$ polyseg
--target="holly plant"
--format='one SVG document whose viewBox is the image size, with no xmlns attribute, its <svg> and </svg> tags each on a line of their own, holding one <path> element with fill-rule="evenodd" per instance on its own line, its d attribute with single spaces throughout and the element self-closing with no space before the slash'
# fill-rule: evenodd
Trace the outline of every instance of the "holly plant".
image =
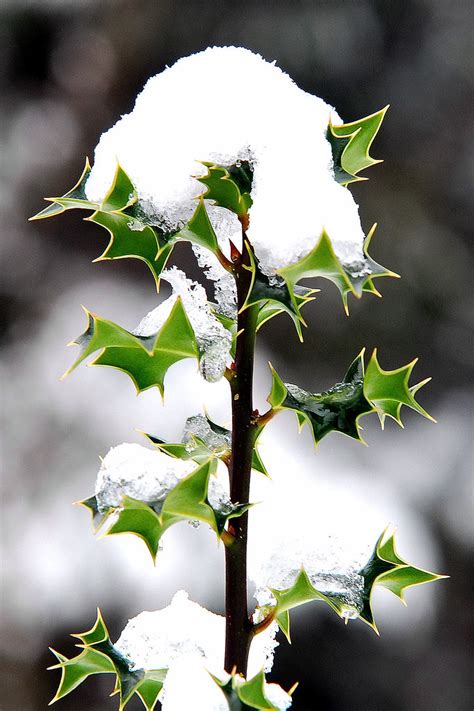
<svg viewBox="0 0 474 711">
<path fill-rule="evenodd" d="M 182 467 L 184 474 L 163 495 L 143 500 L 133 491 L 123 491 L 119 501 L 104 503 L 96 493 L 80 502 L 91 512 L 94 529 L 108 536 L 127 533 L 140 537 L 150 554 L 150 564 L 160 565 L 160 543 L 169 528 L 182 520 L 205 523 L 225 548 L 225 636 L 221 674 L 208 674 L 225 707 L 232 711 L 247 709 L 284 709 L 291 703 L 291 695 L 285 694 L 286 706 L 277 700 L 263 670 L 247 675 L 249 651 L 255 638 L 276 624 L 289 640 L 291 610 L 308 602 L 322 601 L 341 618 L 358 618 L 377 631 L 372 605 L 372 592 L 380 585 L 404 601 L 405 589 L 443 577 L 411 565 L 397 554 L 393 534 L 385 530 L 374 544 L 373 553 L 357 573 L 361 582 L 357 605 L 335 590 L 329 591 L 303 566 L 288 587 L 269 589 L 270 602 L 249 612 L 247 600 L 248 583 L 246 566 L 248 521 L 258 503 L 249 501 L 251 477 L 271 477 L 258 450 L 259 439 L 268 423 L 282 411 L 294 411 L 299 427 L 308 426 L 316 445 L 325 437 L 337 431 L 361 443 L 361 419 L 376 414 L 382 426 L 389 417 L 402 426 L 402 408 L 409 408 L 431 420 L 417 399 L 421 387 L 428 381 L 412 380 L 416 360 L 393 370 L 383 369 L 376 351 L 358 353 L 339 382 L 323 392 L 308 391 L 288 381 L 270 365 L 272 384 L 266 412 L 259 413 L 253 405 L 253 373 L 256 336 L 269 320 L 281 314 L 290 318 L 300 339 L 306 326 L 302 309 L 329 280 L 339 290 L 343 307 L 347 310 L 349 296 L 379 295 L 376 285 L 381 277 L 397 276 L 368 255 L 374 229 L 365 237 L 363 269 L 353 272 L 338 256 L 326 230 L 315 236 L 314 247 L 301 258 L 269 275 L 263 267 L 248 235 L 253 203 L 253 169 L 248 161 L 223 166 L 210 160 L 203 162 L 195 208 L 188 220 L 172 229 L 152 218 L 142 208 L 139 192 L 123 166 L 118 165 L 109 188 L 102 200 L 89 200 L 86 187 L 92 171 L 88 161 L 76 185 L 63 195 L 48 199 L 48 206 L 31 219 L 42 220 L 73 210 L 83 210 L 86 219 L 107 231 L 108 242 L 96 262 L 129 258 L 142 261 L 151 274 L 151 286 L 157 289 L 177 246 L 184 241 L 209 254 L 232 282 L 237 303 L 233 314 L 210 301 L 206 311 L 228 338 L 228 357 L 223 377 L 228 381 L 233 423 L 229 429 L 204 416 L 182 442 L 166 442 L 158 433 L 146 434 L 147 443 L 167 467 Z M 178 295 L 153 332 L 130 332 L 118 324 L 86 310 L 85 331 L 74 340 L 78 352 L 68 374 L 88 358 L 91 365 L 118 369 L 131 379 L 138 393 L 154 387 L 166 398 L 166 375 L 179 360 L 193 359 L 202 365 L 210 345 L 202 338 L 183 297 Z M 146 669 L 112 643 L 100 610 L 91 630 L 77 635 L 79 652 L 70 659 L 55 650 L 56 663 L 51 667 L 62 674 L 54 701 L 59 701 L 94 674 L 111 674 L 121 710 L 136 695 L 148 711 L 161 706 L 169 665 Z M 336 126 L 329 120 L 326 135 L 332 154 L 334 179 L 345 191 L 347 184 L 366 179 L 365 170 L 378 162 L 368 153 L 385 115 L 385 109 L 360 120 Z M 241 227 L 241 248 L 233 244 L 226 250 L 210 212 L 230 211 Z M 219 504 L 211 491 L 219 467 L 228 470 L 228 497 Z"/>
</svg>

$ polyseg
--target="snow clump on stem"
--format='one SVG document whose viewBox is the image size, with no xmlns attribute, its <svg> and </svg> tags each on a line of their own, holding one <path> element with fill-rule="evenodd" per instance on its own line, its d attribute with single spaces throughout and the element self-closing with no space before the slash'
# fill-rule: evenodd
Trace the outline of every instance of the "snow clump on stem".
<svg viewBox="0 0 474 711">
<path fill-rule="evenodd" d="M 363 262 L 363 235 L 357 206 L 350 192 L 335 180 L 331 147 L 326 137 L 329 121 L 335 125 L 343 123 L 335 110 L 321 99 L 302 90 L 279 67 L 246 49 L 233 47 L 213 47 L 178 61 L 172 66 L 149 80 L 137 98 L 134 109 L 103 134 L 95 151 L 94 165 L 86 186 L 86 197 L 95 201 L 103 199 L 113 179 L 117 160 L 131 178 L 137 190 L 140 209 L 149 222 L 172 232 L 188 222 L 196 206 L 195 198 L 204 193 L 203 186 L 195 177 L 207 173 L 202 161 L 231 166 L 247 160 L 253 171 L 252 198 L 248 235 L 263 270 L 268 274 L 295 262 L 310 252 L 325 229 L 341 262 L 347 268 Z M 220 213 L 218 234 L 221 241 L 230 238 L 239 245 L 240 227 L 235 215 L 224 209 L 213 207 L 211 211 Z"/>
<path fill-rule="evenodd" d="M 221 679 L 226 677 L 224 670 L 224 658 L 225 618 L 211 612 L 190 600 L 186 591 L 179 591 L 174 596 L 170 605 L 164 609 L 152 612 L 143 612 L 128 622 L 115 646 L 129 661 L 133 669 L 169 669 L 162 694 L 164 711 L 172 711 L 190 707 L 205 711 L 227 711 L 228 707 L 223 693 L 211 678 L 210 673 Z M 277 645 L 275 638 L 277 628 L 275 623 L 257 636 L 252 643 L 249 659 L 249 679 L 263 668 L 267 671 L 272 667 L 274 650 Z M 289 706 L 280 706 L 283 710 Z"/>
</svg>

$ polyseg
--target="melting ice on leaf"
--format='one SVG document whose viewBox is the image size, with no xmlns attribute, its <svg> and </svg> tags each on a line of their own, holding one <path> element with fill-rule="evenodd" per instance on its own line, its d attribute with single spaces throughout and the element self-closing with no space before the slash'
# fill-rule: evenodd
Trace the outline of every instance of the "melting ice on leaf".
<svg viewBox="0 0 474 711">
<path fill-rule="evenodd" d="M 82 650 L 79 655 L 70 659 L 55 651 L 51 650 L 59 662 L 49 668 L 61 670 L 61 680 L 57 691 L 51 703 L 58 701 L 76 688 L 91 675 L 102 673 L 110 673 L 115 674 L 115 684 L 112 695 L 119 694 L 120 700 L 119 708 L 123 710 L 135 693 L 139 697 L 147 711 L 153 711 L 158 700 L 158 696 L 162 688 L 167 670 L 134 670 L 130 661 L 111 643 L 108 631 L 99 609 L 97 619 L 90 631 L 73 635 L 82 642 L 78 645 Z"/>
<path fill-rule="evenodd" d="M 390 416 L 401 425 L 400 412 L 402 405 L 408 406 L 427 418 L 432 419 L 414 398 L 415 394 L 428 380 L 423 381 L 414 386 L 410 386 L 408 381 L 416 361 L 393 371 L 385 371 L 380 368 L 375 350 L 365 371 L 364 364 L 364 350 L 352 363 L 342 381 L 326 391 L 318 393 L 311 393 L 289 383 L 284 383 L 272 367 L 273 381 L 268 401 L 275 410 L 293 410 L 296 414 L 300 427 L 307 423 L 311 428 L 315 444 L 331 431 L 337 431 L 361 441 L 359 418 L 371 412 L 377 412 L 383 425 L 385 417 Z"/>
<path fill-rule="evenodd" d="M 187 419 L 182 443 L 169 443 L 155 436 L 146 434 L 151 443 L 162 451 L 173 457 L 184 459 L 191 459 L 198 462 L 213 455 L 227 464 L 230 460 L 232 432 L 226 428 L 219 425 L 203 415 L 196 415 Z M 268 476 L 268 473 L 258 451 L 257 444 L 261 428 L 255 439 L 252 456 L 252 469 Z"/>
<path fill-rule="evenodd" d="M 366 180 L 366 178 L 357 176 L 359 172 L 382 161 L 374 159 L 369 155 L 369 151 L 375 137 L 381 125 L 388 107 L 388 106 L 371 115 L 359 120 L 346 124 L 337 125 L 329 124 L 327 134 L 327 138 L 331 145 L 332 150 L 335 180 L 344 185 L 357 181 Z"/>
<path fill-rule="evenodd" d="M 322 574 L 315 571 L 311 573 L 302 568 L 292 585 L 288 588 L 281 590 L 270 588 L 275 600 L 275 606 L 266 610 L 272 612 L 280 627 L 289 640 L 290 623 L 289 610 L 299 606 L 317 600 L 322 600 L 341 617 L 347 621 L 359 617 L 377 632 L 371 605 L 372 591 L 377 584 L 388 589 L 405 603 L 404 596 L 405 590 L 409 587 L 437 580 L 446 576 L 429 572 L 413 566 L 400 558 L 395 549 L 394 534 L 384 531 L 378 540 L 371 556 L 366 565 L 355 574 L 348 574 L 338 571 Z"/>
</svg>

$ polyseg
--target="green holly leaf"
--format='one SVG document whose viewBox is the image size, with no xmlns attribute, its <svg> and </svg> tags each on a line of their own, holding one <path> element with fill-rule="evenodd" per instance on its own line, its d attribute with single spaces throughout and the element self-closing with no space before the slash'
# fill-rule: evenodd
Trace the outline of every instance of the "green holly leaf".
<svg viewBox="0 0 474 711">
<path fill-rule="evenodd" d="M 49 670 L 57 669 L 61 669 L 61 680 L 56 694 L 50 703 L 54 703 L 68 694 L 76 688 L 91 675 L 102 673 L 115 673 L 115 668 L 111 660 L 102 653 L 92 649 L 84 649 L 79 655 L 71 659 L 68 659 L 54 650 L 50 650 L 57 658 L 59 663 L 50 667 Z"/>
<path fill-rule="evenodd" d="M 447 577 L 417 568 L 403 560 L 396 552 L 393 533 L 389 536 L 385 530 L 378 540 L 373 553 L 367 563 L 358 573 L 363 579 L 363 588 L 359 601 L 349 599 L 342 593 L 321 592 L 317 588 L 317 584 L 313 584 L 303 567 L 291 587 L 283 590 L 270 589 L 276 601 L 272 613 L 280 628 L 289 639 L 290 618 L 289 611 L 298 606 L 317 600 L 322 600 L 340 617 L 347 621 L 358 617 L 370 626 L 378 633 L 371 606 L 372 593 L 376 584 L 387 588 L 405 603 L 404 595 L 407 588 Z"/>
<path fill-rule="evenodd" d="M 110 321 L 98 317 L 86 311 L 88 318 L 88 328 L 73 344 L 81 346 L 81 354 L 65 375 L 69 374 L 86 358 L 98 350 L 102 351 L 90 365 L 101 365 L 115 368 L 124 371 L 132 380 L 138 393 L 155 386 L 164 394 L 164 378 L 169 368 L 175 363 L 186 358 L 199 358 L 200 354 L 194 333 L 181 301 L 178 297 L 166 321 L 156 334 L 148 337 L 136 336 Z"/>
<path fill-rule="evenodd" d="M 229 209 L 240 217 L 247 215 L 248 211 L 252 204 L 252 199 L 250 195 L 252 184 L 252 171 L 249 163 L 243 162 L 238 166 L 227 167 L 209 162 L 201 162 L 207 169 L 207 174 L 201 177 L 197 177 L 197 180 L 206 186 L 207 190 L 202 197 L 213 201 L 215 205 Z"/>
<path fill-rule="evenodd" d="M 176 235 L 176 239 L 183 239 L 208 249 L 214 253 L 218 251 L 219 247 L 216 234 L 210 220 L 205 205 L 203 197 L 199 198 L 197 209 L 191 219 L 184 228 L 179 231 Z"/>
<path fill-rule="evenodd" d="M 106 229 L 110 235 L 109 243 L 104 251 L 94 262 L 126 258 L 136 258 L 146 263 L 154 278 L 158 290 L 160 274 L 165 267 L 173 248 L 175 237 L 173 233 L 165 233 L 157 227 L 146 224 L 146 220 L 137 210 L 137 193 L 130 178 L 118 163 L 112 184 L 101 203 L 88 200 L 85 194 L 85 185 L 92 169 L 87 159 L 85 168 L 77 184 L 63 196 L 48 199 L 52 204 L 30 219 L 35 220 L 54 216 L 70 209 L 81 209 L 92 210 L 93 214 L 85 219 Z"/>
<path fill-rule="evenodd" d="M 119 710 L 123 710 L 132 697 L 136 693 L 142 702 L 147 711 L 154 711 L 166 674 L 167 670 L 132 670 L 132 664 L 110 641 L 109 634 L 99 609 L 96 622 L 88 632 L 71 635 L 80 639 L 82 651 L 79 655 L 70 659 L 51 649 L 59 662 L 49 669 L 61 669 L 61 678 L 57 693 L 50 703 L 54 703 L 71 692 L 90 676 L 99 673 L 113 673 L 116 677 L 115 685 L 112 694 L 118 693 L 120 697 Z"/>
<path fill-rule="evenodd" d="M 143 433 L 152 444 L 165 453 L 173 457 L 186 460 L 191 459 L 200 463 L 211 456 L 215 456 L 226 464 L 230 461 L 231 451 L 232 431 L 213 422 L 208 416 L 202 416 L 209 428 L 209 436 L 200 438 L 197 434 L 188 435 L 185 442 L 175 443 L 170 443 L 150 434 Z M 252 459 L 252 466 L 254 470 L 269 476 L 258 450 L 258 437 L 263 429 L 263 427 L 258 431 L 253 448 Z"/>
<path fill-rule="evenodd" d="M 383 371 L 378 364 L 375 350 L 366 371 L 364 367 L 364 349 L 352 363 L 342 381 L 326 391 L 312 394 L 292 384 L 284 383 L 270 364 L 272 375 L 272 387 L 268 400 L 274 411 L 285 409 L 295 411 L 300 428 L 307 423 L 311 428 L 315 445 L 330 431 L 336 431 L 363 442 L 359 420 L 362 416 L 377 411 L 383 427 L 385 416 L 391 416 L 401 425 L 400 412 L 402 405 L 407 405 L 429 419 L 433 419 L 416 401 L 414 395 L 428 380 L 411 387 L 407 384 L 416 361 L 394 371 Z"/>
<path fill-rule="evenodd" d="M 259 311 L 257 322 L 257 332 L 267 321 L 280 314 L 286 312 L 286 310 L 278 300 L 270 300 L 263 302 Z M 293 292 L 298 312 L 301 318 L 301 308 L 315 299 L 314 294 L 319 293 L 318 289 L 307 288 L 297 284 L 293 289 Z M 301 325 L 306 325 L 304 321 L 300 319 Z M 293 319 L 293 314 L 290 315 Z"/>
<path fill-rule="evenodd" d="M 218 537 L 220 537 L 229 519 L 240 516 L 252 506 L 248 503 L 229 504 L 221 509 L 214 509 L 208 500 L 208 490 L 210 477 L 215 475 L 217 464 L 216 458 L 208 458 L 200 463 L 189 475 L 184 478 L 160 501 L 146 503 L 128 496 L 123 496 L 119 507 L 111 507 L 105 512 L 99 512 L 96 496 L 80 502 L 93 513 L 94 531 L 103 530 L 102 537 L 126 533 L 135 535 L 143 541 L 155 563 L 158 554 L 160 541 L 164 533 L 174 524 L 184 520 L 200 521 L 208 524 Z"/>
<path fill-rule="evenodd" d="M 120 508 L 108 512 L 107 516 L 114 515 L 114 520 L 112 526 L 106 531 L 105 536 L 123 533 L 134 534 L 143 540 L 155 562 L 159 549 L 159 544 L 162 536 L 172 525 L 184 520 L 196 520 L 208 523 L 215 532 L 220 535 L 215 513 L 207 501 L 207 493 L 210 476 L 214 474 L 216 465 L 215 461 L 209 459 L 182 480 L 169 492 L 163 501 L 148 504 L 127 496 L 123 497 Z"/>
<path fill-rule="evenodd" d="M 363 606 L 359 617 L 378 633 L 377 627 L 374 620 L 371 604 L 372 593 L 375 586 L 380 585 L 386 588 L 398 597 L 405 605 L 405 590 L 410 587 L 445 578 L 448 576 L 436 574 L 411 565 L 402 559 L 396 551 L 394 537 L 394 533 L 389 534 L 386 529 L 381 535 L 368 562 L 360 572 L 364 579 Z"/>
<path fill-rule="evenodd" d="M 78 181 L 73 188 L 60 197 L 54 198 L 45 198 L 51 204 L 29 219 L 32 221 L 48 218 L 60 214 L 66 210 L 75 208 L 82 209 L 96 210 L 99 206 L 98 203 L 92 202 L 88 200 L 85 194 L 85 185 L 89 177 L 91 169 L 89 161 L 86 157 L 85 167 Z"/>
<path fill-rule="evenodd" d="M 284 383 L 272 367 L 272 373 L 273 379 L 272 388 L 268 401 L 274 409 L 287 409 L 296 411 L 300 426 L 307 422 L 311 428 L 315 444 L 331 431 L 339 432 L 361 441 L 359 420 L 361 416 L 374 410 L 374 406 L 368 401 L 364 394 L 364 370 L 363 351 L 351 365 L 343 380 L 324 392 L 313 394 L 291 384 Z"/>
<path fill-rule="evenodd" d="M 242 310 L 259 303 L 263 312 L 259 316 L 257 328 L 259 328 L 270 318 L 285 311 L 291 317 L 301 341 L 303 340 L 301 326 L 306 325 L 301 315 L 301 307 L 311 299 L 314 290 L 300 290 L 297 295 L 294 285 L 282 278 L 271 279 L 261 271 L 254 253 L 247 241 L 245 245 L 249 255 L 250 266 L 246 267 L 251 273 L 251 281 L 248 293 Z"/>
<path fill-rule="evenodd" d="M 380 294 L 374 286 L 373 279 L 384 276 L 397 278 L 399 276 L 382 266 L 373 260 L 368 253 L 369 246 L 376 228 L 375 224 L 367 236 L 364 243 L 364 258 L 359 265 L 351 265 L 351 270 L 345 269 L 336 255 L 329 237 L 324 230 L 316 245 L 310 253 L 297 262 L 279 270 L 278 274 L 284 278 L 290 290 L 294 290 L 296 284 L 302 279 L 317 277 L 323 277 L 334 283 L 340 292 L 345 310 L 348 315 L 348 294 L 352 294 L 358 299 L 365 292 L 380 296 Z"/>
<path fill-rule="evenodd" d="M 168 261 L 172 252 L 175 240 L 173 235 L 167 235 L 157 228 L 145 224 L 123 212 L 108 212 L 102 209 L 95 211 L 87 220 L 104 228 L 109 232 L 110 238 L 109 243 L 104 251 L 94 262 L 127 258 L 134 258 L 145 262 L 153 275 L 158 291 L 160 284 L 160 276 Z"/>
<path fill-rule="evenodd" d="M 335 180 L 344 185 L 361 180 L 365 180 L 368 178 L 357 176 L 359 172 L 384 161 L 373 159 L 369 154 L 370 148 L 384 118 L 385 114 L 389 107 L 387 106 L 381 110 L 360 120 L 345 124 L 334 126 L 330 121 L 327 132 L 327 138 L 331 145 L 333 157 Z"/>
<path fill-rule="evenodd" d="M 216 459 L 210 459 L 187 477 L 179 482 L 164 500 L 162 515 L 163 519 L 166 523 L 167 516 L 173 517 L 177 516 L 182 519 L 197 520 L 207 523 L 216 533 L 220 537 L 228 520 L 232 518 L 239 517 L 251 508 L 251 504 L 245 502 L 237 503 L 231 503 L 221 510 L 214 509 L 208 499 L 208 488 L 210 475 L 215 473 L 217 466 Z"/>
<path fill-rule="evenodd" d="M 376 409 L 383 428 L 386 416 L 390 417 L 403 427 L 400 415 L 401 409 L 404 405 L 414 410 L 431 421 L 436 422 L 415 399 L 415 394 L 432 379 L 428 378 L 413 386 L 408 385 L 414 367 L 418 359 L 414 360 L 405 366 L 391 371 L 384 370 L 380 367 L 377 357 L 377 350 L 374 349 L 365 374 L 364 385 L 365 393 Z"/>
<path fill-rule="evenodd" d="M 123 496 L 120 508 L 109 510 L 104 517 L 104 524 L 108 519 L 113 518 L 113 523 L 105 532 L 102 537 L 120 534 L 132 534 L 143 540 L 154 562 L 156 562 L 160 540 L 165 531 L 173 524 L 181 520 L 177 517 L 173 520 L 167 518 L 166 523 L 152 505 L 127 496 Z M 158 510 L 161 511 L 161 502 Z"/>
</svg>

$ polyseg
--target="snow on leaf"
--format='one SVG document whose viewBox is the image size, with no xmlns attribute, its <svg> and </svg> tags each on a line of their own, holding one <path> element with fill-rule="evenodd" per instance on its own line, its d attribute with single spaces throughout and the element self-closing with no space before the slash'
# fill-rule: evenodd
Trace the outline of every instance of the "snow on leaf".
<svg viewBox="0 0 474 711">
<path fill-rule="evenodd" d="M 372 279 L 383 276 L 396 277 L 399 276 L 375 262 L 367 252 L 376 227 L 375 224 L 365 239 L 363 248 L 364 258 L 358 262 L 343 265 L 336 255 L 330 239 L 327 233 L 323 232 L 318 242 L 311 252 L 297 262 L 277 271 L 286 282 L 290 291 L 302 279 L 317 277 L 323 277 L 334 283 L 340 292 L 346 313 L 348 313 L 348 294 L 352 293 L 356 298 L 360 298 L 363 292 L 371 293 L 380 296 L 379 292 L 375 289 Z"/>
<path fill-rule="evenodd" d="M 217 464 L 216 460 L 208 457 L 189 473 L 171 486 L 162 498 L 155 501 L 143 501 L 123 493 L 118 503 L 106 507 L 98 502 L 98 495 L 79 502 L 93 513 L 94 530 L 103 532 L 101 537 L 124 533 L 131 533 L 143 540 L 152 558 L 156 562 L 162 536 L 174 524 L 184 520 L 205 522 L 220 537 L 229 519 L 241 516 L 250 508 L 250 503 L 232 504 L 223 491 L 214 483 Z"/>
<path fill-rule="evenodd" d="M 51 649 L 59 662 L 49 669 L 61 669 L 61 680 L 56 694 L 50 703 L 54 703 L 68 694 L 76 688 L 91 675 L 102 673 L 114 673 L 116 678 L 113 694 L 118 693 L 120 698 L 119 709 L 123 710 L 135 693 L 138 695 L 147 711 L 154 711 L 166 674 L 166 670 L 136 670 L 132 668 L 132 664 L 110 641 L 109 634 L 99 610 L 96 623 L 88 632 L 72 635 L 84 642 L 79 646 L 83 648 L 80 654 L 70 659 Z"/>
<path fill-rule="evenodd" d="M 229 711 L 246 711 L 249 709 L 259 709 L 263 711 L 285 711 L 292 705 L 291 696 L 278 685 L 273 683 L 269 684 L 266 680 L 264 671 L 262 670 L 250 679 L 246 680 L 236 674 L 231 674 L 226 682 L 214 677 L 215 681 L 224 693 L 229 705 Z"/>
<path fill-rule="evenodd" d="M 89 321 L 87 329 L 73 344 L 81 346 L 81 354 L 65 375 L 70 373 L 87 357 L 98 350 L 102 351 L 90 365 L 103 365 L 121 370 L 127 374 L 134 383 L 138 393 L 156 385 L 163 395 L 165 374 L 174 363 L 186 358 L 199 358 L 200 354 L 194 332 L 179 297 L 178 297 L 167 319 L 157 332 L 149 336 L 134 335 L 112 322 L 96 316 L 86 311 Z"/>
</svg>

